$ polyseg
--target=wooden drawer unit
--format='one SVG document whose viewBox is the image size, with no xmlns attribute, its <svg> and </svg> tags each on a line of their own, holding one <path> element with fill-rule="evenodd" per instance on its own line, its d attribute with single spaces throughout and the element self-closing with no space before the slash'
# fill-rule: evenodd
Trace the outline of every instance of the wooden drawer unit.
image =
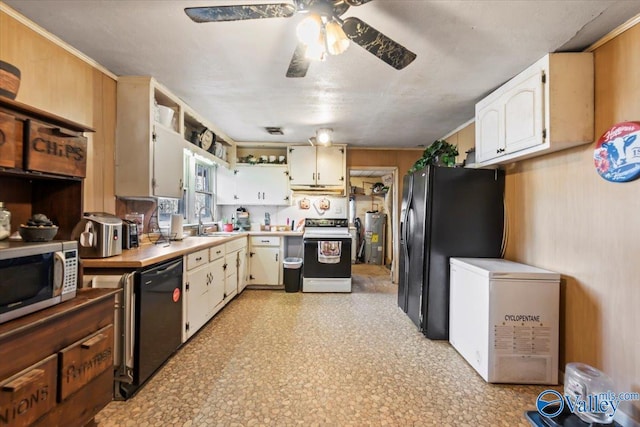
<svg viewBox="0 0 640 427">
<path fill-rule="evenodd" d="M 79 289 L 76 297 L 63 303 L 19 318 L 0 325 L 0 426 L 85 426 L 108 403 L 112 400 L 114 379 L 113 362 L 113 331 L 115 296 L 121 290 L 103 289 Z"/>
<path fill-rule="evenodd" d="M 31 366 L 3 381 L 0 380 L 0 426 L 26 426 L 30 425 L 39 418 L 53 409 L 56 404 L 56 386 L 57 356 L 54 354 L 36 364 Z"/>
<path fill-rule="evenodd" d="M 87 149 L 87 138 L 80 133 L 42 123 L 35 120 L 26 120 L 26 134 L 24 151 L 25 155 L 24 166 L 25 170 L 58 174 L 77 177 L 85 177 L 86 173 Z"/>
<path fill-rule="evenodd" d="M 209 262 L 209 256 L 208 249 L 204 249 L 199 251 L 191 253 L 186 255 L 186 268 L 188 271 L 205 264 Z"/>
<path fill-rule="evenodd" d="M 113 347 L 114 341 L 112 324 L 60 351 L 59 390 L 59 402 L 65 399 L 109 368 L 113 368 Z"/>
<path fill-rule="evenodd" d="M 16 138 L 15 131 L 16 121 L 13 115 L 0 112 L 0 167 L 7 167 L 11 168 L 15 167 Z"/>
<path fill-rule="evenodd" d="M 209 248 L 209 260 L 212 261 L 219 259 L 225 256 L 226 252 L 225 251 L 225 246 L 226 245 L 223 244 Z"/>
</svg>

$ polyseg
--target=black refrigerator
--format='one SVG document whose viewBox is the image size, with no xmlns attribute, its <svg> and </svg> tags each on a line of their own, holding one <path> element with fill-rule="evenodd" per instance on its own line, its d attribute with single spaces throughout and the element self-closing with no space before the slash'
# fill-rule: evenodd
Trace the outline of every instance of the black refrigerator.
<svg viewBox="0 0 640 427">
<path fill-rule="evenodd" d="M 449 336 L 449 257 L 501 257 L 504 226 L 504 172 L 499 170 L 428 166 L 403 178 L 403 199 L 401 209 L 398 305 L 428 338 L 446 340 Z"/>
</svg>

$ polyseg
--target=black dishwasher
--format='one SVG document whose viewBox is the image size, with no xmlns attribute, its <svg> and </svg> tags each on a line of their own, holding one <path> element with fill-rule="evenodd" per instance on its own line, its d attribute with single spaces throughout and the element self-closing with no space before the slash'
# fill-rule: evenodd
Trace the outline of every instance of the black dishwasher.
<svg viewBox="0 0 640 427">
<path fill-rule="evenodd" d="M 162 263 L 141 271 L 138 277 L 135 288 L 136 323 L 137 329 L 135 335 L 135 358 L 137 368 L 134 373 L 134 381 L 136 385 L 140 386 L 162 365 L 181 344 L 182 312 L 182 286 L 183 260 L 182 258 Z"/>
</svg>

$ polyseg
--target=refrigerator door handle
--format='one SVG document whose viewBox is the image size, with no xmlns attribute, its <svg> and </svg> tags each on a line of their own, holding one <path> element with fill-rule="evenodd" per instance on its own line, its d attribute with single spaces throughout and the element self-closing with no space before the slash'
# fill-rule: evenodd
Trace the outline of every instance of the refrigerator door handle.
<svg viewBox="0 0 640 427">
<path fill-rule="evenodd" d="M 501 246 L 500 251 L 501 257 L 504 257 L 506 250 L 507 243 L 509 231 L 507 209 L 506 201 L 507 200 L 503 199 L 503 230 Z"/>
</svg>

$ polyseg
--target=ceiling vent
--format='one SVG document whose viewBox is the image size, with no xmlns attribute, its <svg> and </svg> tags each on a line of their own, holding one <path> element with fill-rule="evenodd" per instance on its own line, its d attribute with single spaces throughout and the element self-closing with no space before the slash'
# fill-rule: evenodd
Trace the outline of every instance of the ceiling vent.
<svg viewBox="0 0 640 427">
<path fill-rule="evenodd" d="M 281 127 L 265 127 L 265 130 L 271 135 L 282 135 L 284 134 Z"/>
</svg>

